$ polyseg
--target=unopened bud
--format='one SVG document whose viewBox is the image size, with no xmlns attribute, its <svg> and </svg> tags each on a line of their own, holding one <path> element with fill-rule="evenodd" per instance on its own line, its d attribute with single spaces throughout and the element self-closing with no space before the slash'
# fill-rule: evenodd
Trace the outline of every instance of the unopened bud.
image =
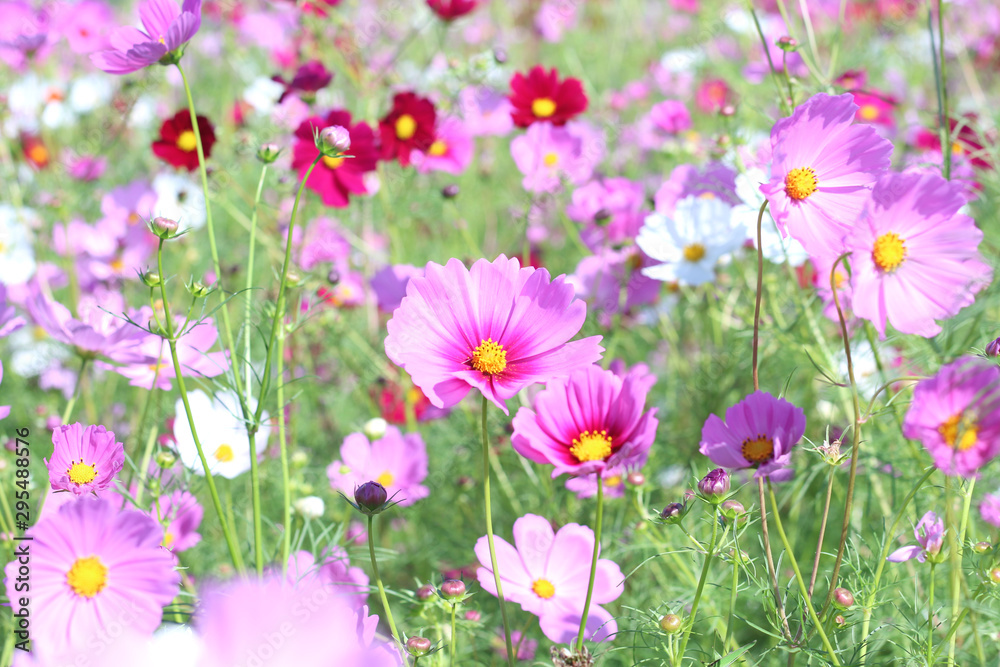
<svg viewBox="0 0 1000 667">
<path fill-rule="evenodd" d="M 630 473 L 629 473 L 626 479 L 629 484 L 636 487 L 643 486 L 645 483 L 645 476 L 641 472 L 635 471 Z"/>
<path fill-rule="evenodd" d="M 990 570 L 988 575 L 990 580 L 993 584 L 1000 584 L 1000 567 L 995 567 Z"/>
<path fill-rule="evenodd" d="M 1000 336 L 986 346 L 985 351 L 986 356 L 995 358 L 1000 356 Z"/>
<path fill-rule="evenodd" d="M 386 490 L 383 485 L 376 481 L 369 481 L 356 488 L 354 495 L 358 508 L 364 513 L 369 514 L 374 514 L 382 511 L 387 501 L 388 495 Z"/>
<path fill-rule="evenodd" d="M 388 425 L 387 421 L 382 418 L 374 418 L 369 420 L 364 424 L 363 429 L 364 434 L 371 440 L 376 440 L 380 439 L 385 435 Z"/>
<path fill-rule="evenodd" d="M 844 588 L 837 588 L 834 590 L 833 601 L 835 606 L 842 610 L 850 609 L 854 604 L 855 600 L 853 594 L 848 590 Z"/>
<path fill-rule="evenodd" d="M 786 52 L 793 52 L 797 50 L 798 46 L 798 41 L 789 36 L 783 36 L 777 40 L 775 44 L 781 49 Z"/>
<path fill-rule="evenodd" d="M 978 554 L 983 554 L 988 552 L 992 549 L 992 545 L 989 542 L 981 541 L 973 544 L 973 550 Z"/>
<path fill-rule="evenodd" d="M 444 198 L 448 199 L 452 199 L 458 196 L 460 192 L 460 187 L 456 184 L 449 184 L 442 189 L 441 193 Z"/>
<path fill-rule="evenodd" d="M 186 285 L 188 292 L 195 298 L 203 298 L 209 295 L 212 289 L 205 285 L 201 281 L 197 281 L 192 278 Z"/>
<path fill-rule="evenodd" d="M 477 610 L 467 610 L 464 615 L 465 620 L 473 622 L 477 622 L 481 620 L 481 613 Z"/>
<path fill-rule="evenodd" d="M 160 274 L 156 272 L 150 271 L 151 272 L 141 273 L 140 275 L 142 282 L 147 286 L 151 288 L 159 287 L 162 283 Z"/>
<path fill-rule="evenodd" d="M 316 519 L 323 516 L 325 509 L 325 505 L 323 500 L 316 496 L 307 496 L 297 500 L 293 505 L 296 512 L 300 515 L 308 519 Z"/>
<path fill-rule="evenodd" d="M 667 614 L 660 619 L 659 624 L 662 630 L 667 633 L 670 634 L 676 633 L 681 627 L 682 622 L 679 616 L 672 614 Z"/>
<path fill-rule="evenodd" d="M 698 489 L 703 498 L 714 504 L 718 504 L 729 491 L 731 487 L 730 476 L 723 468 L 716 468 L 708 473 L 698 484 Z"/>
<path fill-rule="evenodd" d="M 601 208 L 594 214 L 593 219 L 594 223 L 598 225 L 602 225 L 608 221 L 611 218 L 612 214 L 610 210 L 606 208 Z"/>
<path fill-rule="evenodd" d="M 685 505 L 681 503 L 675 502 L 667 505 L 660 514 L 660 517 L 664 522 L 672 524 L 678 524 L 682 520 L 685 513 Z"/>
<path fill-rule="evenodd" d="M 453 600 L 462 598 L 466 592 L 466 587 L 463 581 L 455 579 L 451 579 L 443 582 L 440 587 L 441 593 L 445 598 Z"/>
<path fill-rule="evenodd" d="M 421 586 L 417 591 L 415 596 L 422 601 L 426 601 L 432 599 L 435 595 L 435 590 L 434 586 L 429 584 Z"/>
<path fill-rule="evenodd" d="M 841 628 L 846 625 L 846 619 L 841 615 L 839 614 L 835 616 L 834 621 L 837 626 Z"/>
<path fill-rule="evenodd" d="M 722 515 L 728 519 L 732 520 L 736 519 L 745 514 L 746 510 L 741 502 L 734 500 L 728 500 L 723 502 L 720 508 Z"/>
<path fill-rule="evenodd" d="M 304 279 L 301 273 L 300 273 L 293 268 L 290 268 L 286 275 L 286 285 L 293 288 L 301 285 Z"/>
<path fill-rule="evenodd" d="M 174 220 L 170 218 L 160 216 L 153 218 L 150 222 L 150 228 L 152 232 L 162 239 L 167 239 L 175 236 L 178 229 L 178 223 Z"/>
<path fill-rule="evenodd" d="M 495 62 L 499 64 L 504 64 L 508 61 L 508 56 L 506 50 L 501 47 L 495 47 L 493 50 L 493 54 Z"/>
<path fill-rule="evenodd" d="M 725 104 L 719 111 L 720 115 L 727 117 L 731 117 L 736 114 L 736 109 L 734 105 L 730 104 Z"/>
<path fill-rule="evenodd" d="M 270 164 L 276 161 L 281 152 L 281 148 L 275 144 L 271 143 L 267 143 L 260 146 L 257 151 L 256 156 L 259 161 L 265 164 Z"/>
<path fill-rule="evenodd" d="M 157 465 L 162 469 L 169 469 L 176 463 L 177 457 L 172 452 L 166 451 L 161 451 L 156 454 L 155 459 Z"/>
<path fill-rule="evenodd" d="M 406 645 L 407 650 L 410 655 L 416 657 L 421 657 L 427 655 L 431 648 L 432 644 L 430 640 L 426 638 L 415 636 L 408 638 Z"/>
<path fill-rule="evenodd" d="M 349 150 L 351 145 L 350 133 L 347 129 L 341 126 L 330 126 L 321 130 L 318 135 L 316 141 L 316 147 L 324 156 L 337 158 L 341 156 Z"/>
</svg>

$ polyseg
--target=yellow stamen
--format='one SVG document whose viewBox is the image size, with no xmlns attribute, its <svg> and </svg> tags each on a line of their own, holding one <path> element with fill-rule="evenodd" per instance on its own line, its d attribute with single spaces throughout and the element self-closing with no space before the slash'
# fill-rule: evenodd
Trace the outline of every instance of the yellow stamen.
<svg viewBox="0 0 1000 667">
<path fill-rule="evenodd" d="M 815 171 L 809 167 L 791 169 L 787 174 L 785 180 L 785 186 L 786 194 L 793 199 L 797 200 L 801 200 L 806 198 L 815 192 L 818 186 L 818 181 Z"/>
<path fill-rule="evenodd" d="M 49 152 L 42 144 L 35 144 L 28 150 L 28 157 L 37 164 L 47 164 L 49 157 Z"/>
<path fill-rule="evenodd" d="M 339 157 L 338 158 L 327 156 L 325 156 L 321 159 L 325 166 L 331 169 L 337 169 L 343 163 L 345 158 Z"/>
<path fill-rule="evenodd" d="M 763 463 L 769 460 L 773 457 L 773 440 L 769 437 L 759 433 L 756 438 L 747 438 L 742 444 L 741 450 L 742 454 L 747 460 L 753 464 Z"/>
<path fill-rule="evenodd" d="M 555 589 L 552 583 L 545 579 L 538 579 L 533 582 L 532 587 L 532 591 L 541 598 L 546 599 L 552 598 L 555 594 Z"/>
<path fill-rule="evenodd" d="M 547 152 L 543 157 L 543 164 L 547 167 L 553 167 L 557 164 L 559 160 L 559 156 L 554 152 Z"/>
<path fill-rule="evenodd" d="M 90 557 L 77 558 L 66 575 L 67 583 L 79 597 L 92 598 L 104 589 L 107 583 L 107 577 L 108 569 L 97 556 L 88 556 Z"/>
<path fill-rule="evenodd" d="M 187 152 L 191 152 L 195 150 L 197 146 L 197 141 L 194 132 L 191 130 L 185 130 L 176 138 L 176 146 L 181 150 Z"/>
<path fill-rule="evenodd" d="M 866 121 L 871 121 L 877 119 L 880 115 L 877 107 L 871 104 L 867 104 L 860 107 L 859 114 L 862 119 Z"/>
<path fill-rule="evenodd" d="M 234 453 L 232 448 L 227 444 L 222 444 L 217 448 L 213 454 L 217 461 L 224 463 L 231 462 L 234 458 Z"/>
<path fill-rule="evenodd" d="M 947 445 L 961 451 L 965 451 L 978 443 L 978 428 L 974 420 L 967 417 L 961 412 L 944 421 L 938 428 Z"/>
<path fill-rule="evenodd" d="M 619 475 L 614 475 L 604 479 L 604 485 L 607 487 L 616 487 L 622 484 L 622 477 Z"/>
<path fill-rule="evenodd" d="M 410 114 L 403 114 L 395 121 L 395 131 L 398 139 L 405 141 L 413 137 L 417 128 L 416 120 Z"/>
<path fill-rule="evenodd" d="M 96 479 L 98 472 L 95 465 L 84 464 L 82 459 L 76 462 L 71 461 L 71 467 L 67 470 L 67 474 L 71 482 L 75 484 L 87 484 L 92 482 Z"/>
<path fill-rule="evenodd" d="M 446 154 L 448 147 L 446 143 L 440 139 L 436 139 L 431 145 L 428 150 L 429 155 L 436 156 L 441 156 Z"/>
<path fill-rule="evenodd" d="M 390 471 L 385 471 L 377 477 L 375 481 L 376 481 L 384 487 L 387 488 L 393 484 L 394 480 L 394 476 Z"/>
<path fill-rule="evenodd" d="M 546 118 L 550 117 L 555 113 L 557 106 L 555 102 L 548 98 L 537 98 L 532 103 L 532 111 L 535 116 L 541 118 Z"/>
<path fill-rule="evenodd" d="M 603 460 L 612 454 L 612 442 L 611 438 L 607 436 L 607 430 L 601 431 L 585 431 L 580 434 L 578 438 L 573 439 L 570 449 L 570 451 L 577 459 L 581 463 L 590 461 Z"/>
<path fill-rule="evenodd" d="M 683 256 L 686 261 L 691 262 L 697 262 L 704 258 L 706 251 L 704 245 L 697 243 L 693 243 L 686 246 L 683 250 Z"/>
<path fill-rule="evenodd" d="M 471 364 L 474 369 L 491 376 L 496 375 L 504 371 L 507 367 L 506 352 L 502 345 L 494 342 L 489 338 L 479 344 L 472 353 Z"/>
<path fill-rule="evenodd" d="M 907 252 L 904 240 L 900 238 L 898 234 L 891 232 L 880 235 L 875 241 L 872 254 L 873 261 L 882 271 L 891 272 L 898 268 L 906 256 Z"/>
</svg>

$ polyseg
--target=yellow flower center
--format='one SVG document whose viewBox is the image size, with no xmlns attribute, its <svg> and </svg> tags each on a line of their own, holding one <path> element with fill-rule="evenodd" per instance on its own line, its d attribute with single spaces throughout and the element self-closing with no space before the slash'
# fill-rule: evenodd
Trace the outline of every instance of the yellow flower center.
<svg viewBox="0 0 1000 667">
<path fill-rule="evenodd" d="M 965 151 L 962 145 L 956 141 L 952 144 L 951 148 L 954 155 L 962 155 Z"/>
<path fill-rule="evenodd" d="M 343 162 L 345 158 L 339 157 L 335 157 L 325 156 L 321 159 L 325 166 L 331 169 L 337 169 Z"/>
<path fill-rule="evenodd" d="M 704 200 L 713 200 L 717 197 L 715 193 L 710 191 L 699 194 L 697 198 Z"/>
<path fill-rule="evenodd" d="M 541 598 L 546 599 L 552 598 L 555 594 L 555 589 L 552 583 L 545 579 L 538 579 L 533 582 L 532 587 L 532 591 Z"/>
<path fill-rule="evenodd" d="M 622 484 L 622 477 L 619 475 L 614 475 L 604 479 L 604 485 L 607 487 L 616 487 Z"/>
<path fill-rule="evenodd" d="M 234 458 L 234 453 L 232 448 L 227 444 L 221 444 L 215 451 L 213 455 L 217 461 L 224 463 L 231 462 Z"/>
<path fill-rule="evenodd" d="M 692 243 L 683 248 L 683 258 L 689 262 L 698 262 L 705 256 L 706 252 L 704 245 L 699 243 Z"/>
<path fill-rule="evenodd" d="M 113 260 L 110 265 L 113 270 L 117 272 L 121 272 L 124 268 L 124 262 L 122 258 L 118 257 Z"/>
<path fill-rule="evenodd" d="M 165 533 L 162 545 L 168 549 L 175 541 L 175 537 L 173 533 L 168 530 Z"/>
<path fill-rule="evenodd" d="M 95 480 L 98 474 L 95 466 L 86 464 L 81 460 L 77 462 L 71 461 L 72 465 L 66 472 L 71 482 L 75 484 L 88 484 Z"/>
<path fill-rule="evenodd" d="M 47 332 L 40 326 L 37 325 L 32 328 L 32 337 L 35 342 L 44 340 L 48 338 Z"/>
<path fill-rule="evenodd" d="M 196 150 L 197 143 L 195 135 L 192 130 L 185 130 L 176 138 L 176 144 L 179 149 L 186 152 L 190 152 Z"/>
<path fill-rule="evenodd" d="M 975 421 L 963 415 L 963 413 L 959 413 L 949 418 L 939 426 L 938 430 L 948 446 L 964 451 L 974 446 L 978 441 L 978 430 Z"/>
<path fill-rule="evenodd" d="M 444 155 L 447 151 L 448 147 L 446 143 L 440 139 L 436 139 L 431 145 L 428 150 L 428 153 L 433 156 L 440 156 Z"/>
<path fill-rule="evenodd" d="M 0 254 L 2 254 L 6 249 L 6 245 L 1 239 L 0 241 Z"/>
<path fill-rule="evenodd" d="M 501 344 L 494 343 L 490 337 L 481 343 L 475 349 L 472 354 L 471 364 L 474 369 L 491 376 L 496 375 L 504 371 L 507 367 L 506 352 Z"/>
<path fill-rule="evenodd" d="M 547 152 L 543 157 L 543 164 L 547 167 L 553 167 L 557 164 L 559 160 L 559 156 L 554 152 Z"/>
<path fill-rule="evenodd" d="M 532 103 L 532 111 L 535 116 L 541 118 L 547 118 L 552 116 L 556 110 L 556 104 L 551 98 L 537 98 Z"/>
<path fill-rule="evenodd" d="M 806 198 L 815 192 L 818 186 L 818 182 L 815 171 L 809 167 L 791 169 L 787 174 L 785 180 L 785 190 L 787 195 L 795 200 L 801 200 Z"/>
<path fill-rule="evenodd" d="M 393 484 L 394 480 L 394 476 L 390 471 L 385 471 L 377 477 L 375 481 L 376 481 L 384 487 L 387 488 Z"/>
<path fill-rule="evenodd" d="M 879 117 L 879 111 L 877 107 L 871 104 L 867 104 L 860 107 L 859 114 L 862 119 L 866 121 L 872 121 Z"/>
<path fill-rule="evenodd" d="M 67 583 L 79 597 L 92 598 L 104 589 L 107 583 L 108 569 L 97 556 L 88 556 L 90 557 L 77 558 L 66 575 Z"/>
<path fill-rule="evenodd" d="M 753 464 L 757 464 L 765 462 L 769 460 L 773 457 L 773 440 L 769 437 L 759 433 L 756 438 L 747 438 L 742 444 L 741 450 L 743 457 Z"/>
<path fill-rule="evenodd" d="M 585 431 L 580 434 L 578 438 L 573 439 L 570 450 L 580 463 L 591 461 L 606 459 L 612 452 L 612 443 L 611 438 L 607 436 L 607 430 L 600 431 Z"/>
<path fill-rule="evenodd" d="M 410 114 L 403 114 L 395 121 L 395 131 L 398 139 L 405 141 L 413 137 L 417 128 L 416 120 Z"/>
<path fill-rule="evenodd" d="M 876 240 L 873 249 L 872 256 L 873 260 L 882 271 L 891 272 L 898 268 L 903 261 L 907 253 L 904 240 L 900 238 L 898 234 L 890 232 L 880 235 Z"/>
</svg>

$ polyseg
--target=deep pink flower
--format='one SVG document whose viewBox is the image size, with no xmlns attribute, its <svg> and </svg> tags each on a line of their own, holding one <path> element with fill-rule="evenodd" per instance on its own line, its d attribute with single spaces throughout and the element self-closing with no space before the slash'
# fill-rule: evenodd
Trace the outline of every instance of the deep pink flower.
<svg viewBox="0 0 1000 667">
<path fill-rule="evenodd" d="M 179 552 L 189 549 L 200 542 L 201 536 L 197 531 L 203 517 L 204 510 L 194 495 L 187 491 L 178 489 L 167 495 L 160 496 L 152 505 L 150 516 L 164 527 L 163 547 L 173 552 Z"/>
<path fill-rule="evenodd" d="M 734 103 L 735 95 L 732 89 L 724 79 L 714 78 L 703 81 L 698 87 L 695 93 L 695 104 L 704 113 L 716 113 L 726 106 Z"/>
<path fill-rule="evenodd" d="M 536 462 L 554 465 L 553 477 L 563 474 L 583 475 L 619 467 L 641 467 L 645 462 L 658 425 L 655 408 L 644 412 L 646 397 L 650 387 L 644 375 L 627 375 L 624 379 L 594 364 L 579 369 L 567 377 L 549 382 L 544 390 L 535 395 L 533 409 L 521 406 L 513 420 L 512 447 L 520 454 Z"/>
<path fill-rule="evenodd" d="M 653 106 L 649 113 L 649 117 L 655 127 L 663 132 L 673 135 L 689 130 L 692 126 L 690 113 L 682 101 L 674 100 L 665 100 Z"/>
<path fill-rule="evenodd" d="M 46 12 L 34 9 L 32 3 L 22 0 L 10 0 L 0 4 L 0 15 L 4 16 L 0 24 L 0 60 L 16 70 L 22 70 L 32 61 L 38 62 L 50 51 L 55 41 L 48 33 L 49 25 Z"/>
<path fill-rule="evenodd" d="M 375 170 L 378 157 L 373 130 L 366 122 L 353 123 L 349 112 L 342 110 L 333 110 L 324 118 L 312 116 L 301 123 L 295 133 L 296 138 L 292 165 L 301 179 L 319 154 L 314 142 L 313 132 L 336 125 L 349 129 L 351 144 L 349 157 L 337 158 L 324 156 L 313 170 L 306 185 L 319 194 L 325 205 L 340 208 L 348 207 L 350 195 L 361 195 L 369 193 L 364 181 L 364 175 Z"/>
<path fill-rule="evenodd" d="M 402 434 L 396 426 L 388 426 L 383 437 L 372 442 L 362 433 L 354 433 L 347 436 L 340 448 L 340 459 L 333 461 L 327 468 L 327 475 L 333 488 L 352 498 L 355 488 L 368 481 L 378 481 L 400 506 L 408 506 L 429 495 L 429 489 L 421 484 L 427 476 L 427 457 L 425 445 L 419 433 Z"/>
<path fill-rule="evenodd" d="M 156 63 L 169 53 L 178 50 L 196 34 L 201 24 L 201 0 L 184 0 L 180 9 L 173 0 L 146 0 L 139 5 L 139 12 L 145 32 L 130 26 L 121 27 L 113 31 L 110 37 L 112 49 L 91 54 L 90 58 L 97 67 L 111 74 L 127 74 Z"/>
<path fill-rule="evenodd" d="M 933 511 L 929 511 L 923 516 L 914 529 L 914 533 L 919 545 L 906 546 L 896 550 L 888 556 L 886 560 L 892 562 L 901 562 L 915 558 L 921 563 L 925 562 L 928 556 L 933 558 L 939 554 L 943 544 L 944 535 L 946 531 L 942 520 Z"/>
<path fill-rule="evenodd" d="M 893 144 L 881 137 L 871 125 L 855 124 L 854 119 L 859 108 L 850 92 L 834 97 L 821 92 L 797 107 L 792 116 L 778 121 L 770 131 L 773 157 L 770 182 L 760 186 L 760 190 L 768 199 L 772 216 L 781 231 L 799 241 L 810 254 L 837 253 L 843 246 L 843 239 L 859 216 L 875 181 L 888 168 Z"/>
<path fill-rule="evenodd" d="M 52 436 L 54 449 L 51 459 L 45 460 L 52 490 L 69 491 L 78 496 L 90 492 L 101 491 L 111 487 L 124 464 L 124 445 L 116 440 L 114 433 L 106 430 L 102 424 L 84 427 L 79 423 L 57 427 Z"/>
<path fill-rule="evenodd" d="M 893 130 L 896 126 L 896 121 L 894 115 L 898 103 L 891 94 L 874 91 L 869 92 L 855 91 L 852 93 L 855 103 L 859 107 L 856 114 L 856 122 L 865 123 L 883 126 Z"/>
<path fill-rule="evenodd" d="M 479 0 L 427 0 L 427 4 L 434 13 L 438 15 L 442 20 L 450 22 L 473 11 L 477 6 Z"/>
<path fill-rule="evenodd" d="M 109 47 L 108 33 L 113 29 L 113 18 L 111 10 L 107 3 L 101 0 L 85 0 L 81 2 L 64 6 L 53 16 L 53 31 L 65 38 L 74 53 L 88 54 Z"/>
<path fill-rule="evenodd" d="M 975 476 L 980 468 L 1000 453 L 1000 369 L 994 364 L 980 358 L 965 357 L 942 367 L 934 377 L 919 382 L 914 389 L 913 399 L 903 423 L 903 434 L 908 438 L 921 441 L 933 458 L 936 466 L 948 475 Z"/>
<path fill-rule="evenodd" d="M 803 436 L 806 422 L 804 412 L 789 402 L 763 391 L 756 391 L 726 410 L 725 422 L 716 415 L 710 415 L 703 426 L 699 451 L 719 466 L 731 469 L 757 468 L 756 477 L 769 477 L 777 481 L 787 479 L 791 472 L 789 468 L 792 449 Z"/>
<path fill-rule="evenodd" d="M 510 151 L 516 165 L 523 175 L 522 185 L 529 193 L 554 192 L 560 188 L 564 179 L 572 184 L 581 184 L 590 179 L 596 166 L 603 157 L 603 139 L 587 125 L 581 122 L 571 122 L 562 127 L 556 127 L 549 123 L 536 123 L 530 126 L 525 134 L 517 137 L 510 143 Z"/>
<path fill-rule="evenodd" d="M 588 105 L 588 100 L 580 80 L 572 77 L 560 80 L 557 68 L 553 68 L 548 71 L 541 65 L 536 65 L 525 75 L 518 71 L 513 75 L 510 82 L 511 93 L 508 97 L 512 105 L 511 116 L 514 123 L 519 127 L 526 128 L 538 122 L 547 122 L 557 126 L 562 126 L 586 110 Z"/>
<path fill-rule="evenodd" d="M 853 310 L 857 316 L 870 320 L 884 338 L 887 320 L 899 331 L 930 338 L 942 330 L 935 320 L 951 317 L 974 301 L 974 294 L 989 284 L 992 272 L 977 251 L 983 236 L 973 220 L 958 211 L 966 203 L 962 187 L 933 174 L 890 173 L 879 179 L 864 210 L 846 240 L 846 249 L 852 252 Z"/>
<path fill-rule="evenodd" d="M 452 259 L 444 266 L 429 262 L 423 276 L 410 279 L 407 294 L 389 322 L 385 348 L 390 359 L 407 371 L 435 407 L 455 406 L 473 387 L 508 414 L 505 402 L 531 383 L 551 381 L 598 360 L 603 350 L 599 336 L 568 342 L 582 328 L 586 315 L 586 304 L 574 298 L 574 291 L 562 275 L 551 281 L 547 270 L 520 266 L 518 260 L 501 255 L 494 261 L 478 260 L 469 271 L 458 259 Z"/>
</svg>

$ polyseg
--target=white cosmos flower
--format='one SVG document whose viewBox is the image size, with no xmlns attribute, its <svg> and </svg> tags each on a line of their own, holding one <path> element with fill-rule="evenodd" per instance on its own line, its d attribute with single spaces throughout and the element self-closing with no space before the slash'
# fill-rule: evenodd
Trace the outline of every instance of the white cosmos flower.
<svg viewBox="0 0 1000 667">
<path fill-rule="evenodd" d="M 92 74 L 75 79 L 70 89 L 69 96 L 69 105 L 74 112 L 81 114 L 88 113 L 98 108 L 106 106 L 111 101 L 113 93 L 113 85 L 109 76 L 97 74 Z"/>
<path fill-rule="evenodd" d="M 747 237 L 752 239 L 756 249 L 757 219 L 759 210 L 765 199 L 758 186 L 771 180 L 769 172 L 754 167 L 736 176 L 736 193 L 743 203 L 734 207 L 732 211 L 734 224 L 745 228 Z M 778 230 L 769 212 L 765 211 L 761 226 L 762 244 L 764 257 L 774 263 L 784 263 L 786 256 L 791 266 L 799 267 L 809 259 L 809 255 L 798 241 L 790 237 L 784 238 Z"/>
<path fill-rule="evenodd" d="M 7 285 L 21 284 L 26 282 L 34 275 L 36 268 L 35 254 L 32 242 L 33 236 L 30 225 L 37 214 L 30 208 L 16 208 L 7 204 L 0 204 L 0 283 Z"/>
<path fill-rule="evenodd" d="M 284 91 L 284 85 L 267 77 L 258 77 L 253 80 L 243 93 L 243 100 L 261 114 L 270 114 L 277 104 Z"/>
<path fill-rule="evenodd" d="M 206 221 L 206 211 L 204 194 L 201 186 L 185 176 L 165 172 L 156 176 L 152 183 L 152 187 L 156 194 L 157 200 L 153 212 L 155 216 L 161 216 L 177 221 L 180 229 L 197 229 L 203 227 Z"/>
<path fill-rule="evenodd" d="M 647 216 L 636 240 L 638 245 L 649 257 L 662 263 L 642 269 L 643 274 L 654 279 L 691 285 L 697 285 L 715 280 L 714 269 L 719 260 L 738 248 L 746 239 L 745 229 L 733 223 L 730 205 L 715 197 L 688 196 L 677 203 L 672 218 L 656 213 Z"/>
<path fill-rule="evenodd" d="M 217 392 L 214 398 L 199 390 L 188 392 L 188 399 L 200 442 L 212 473 L 231 479 L 249 470 L 251 463 L 246 425 L 235 392 L 227 390 Z M 175 403 L 176 416 L 174 432 L 178 452 L 185 466 L 200 475 L 204 475 L 204 469 L 198 454 L 182 398 Z M 266 447 L 271 428 L 268 422 L 268 413 L 264 412 L 256 437 L 257 452 L 261 455 Z M 251 398 L 247 403 L 251 411 L 256 410 L 256 401 Z"/>
</svg>

